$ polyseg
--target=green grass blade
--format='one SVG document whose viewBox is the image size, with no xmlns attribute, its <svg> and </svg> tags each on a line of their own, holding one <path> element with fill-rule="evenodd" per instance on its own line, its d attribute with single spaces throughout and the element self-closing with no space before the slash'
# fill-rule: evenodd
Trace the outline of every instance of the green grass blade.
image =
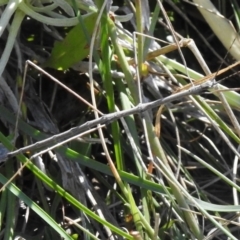
<svg viewBox="0 0 240 240">
<path fill-rule="evenodd" d="M 14 195 L 23 201 L 27 205 L 35 212 L 46 222 L 54 229 L 63 237 L 66 239 L 72 239 L 54 220 L 44 211 L 34 202 L 17 187 L 12 183 L 9 183 L 6 188 Z M 8 180 L 8 179 L 1 174 L 0 175 L 0 181 L 2 184 L 6 184 Z M 12 210 L 14 209 L 11 205 Z M 9 239 L 11 239 L 10 237 Z"/>
</svg>

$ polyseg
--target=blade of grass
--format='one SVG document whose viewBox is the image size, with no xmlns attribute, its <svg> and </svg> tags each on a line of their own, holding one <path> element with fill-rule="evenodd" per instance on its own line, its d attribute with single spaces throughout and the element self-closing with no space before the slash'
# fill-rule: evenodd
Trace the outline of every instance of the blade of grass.
<svg viewBox="0 0 240 240">
<path fill-rule="evenodd" d="M 13 183 L 9 183 L 6 187 L 9 191 L 8 191 L 10 195 L 14 195 L 23 201 L 27 205 L 35 212 L 46 222 L 54 229 L 63 237 L 66 239 L 72 239 L 54 220 L 44 211 L 34 202 L 27 196 L 17 187 Z M 6 184 L 8 180 L 8 179 L 1 174 L 0 175 L 0 181 L 2 184 Z M 14 212 L 14 210 L 13 206 L 10 206 L 12 211 Z M 10 239 L 12 238 L 7 238 Z"/>
<path fill-rule="evenodd" d="M 108 35 L 109 35 L 108 30 L 107 20 L 108 18 L 106 11 L 104 11 L 101 21 L 101 34 L 100 32 L 101 42 L 102 60 L 100 65 L 99 66 L 103 81 L 105 92 L 106 90 L 106 97 L 108 105 L 108 108 L 110 112 L 115 112 L 115 104 L 114 93 L 113 82 L 111 74 L 111 65 L 112 53 L 109 46 Z M 123 170 L 124 168 L 124 158 L 122 153 L 120 139 L 119 137 L 121 133 L 120 134 L 120 129 L 117 121 L 111 124 L 111 129 L 114 143 L 114 147 L 115 157 L 118 171 L 119 170 Z"/>
<path fill-rule="evenodd" d="M 14 239 L 14 231 L 16 223 L 17 216 L 16 211 L 18 207 L 16 204 L 16 197 L 9 191 L 7 191 L 7 203 L 6 220 L 6 224 L 5 229 L 4 240 L 10 240 Z M 7 163 L 6 164 L 6 176 L 10 178 L 13 174 L 14 173 L 13 162 L 9 162 Z"/>
</svg>

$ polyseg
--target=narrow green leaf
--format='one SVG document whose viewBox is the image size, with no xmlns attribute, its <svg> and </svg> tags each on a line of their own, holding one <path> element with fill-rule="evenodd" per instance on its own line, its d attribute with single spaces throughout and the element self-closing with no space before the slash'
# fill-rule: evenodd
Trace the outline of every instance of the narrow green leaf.
<svg viewBox="0 0 240 240">
<path fill-rule="evenodd" d="M 17 187 L 13 183 L 9 183 L 7 186 L 7 187 L 9 191 L 20 199 L 23 200 L 26 205 L 27 205 L 35 212 L 59 234 L 66 239 L 72 239 L 55 221 L 54 219 L 53 219 L 42 209 L 26 195 Z M 1 173 L 0 175 L 0 181 L 2 184 L 6 184 L 8 181 Z"/>
</svg>

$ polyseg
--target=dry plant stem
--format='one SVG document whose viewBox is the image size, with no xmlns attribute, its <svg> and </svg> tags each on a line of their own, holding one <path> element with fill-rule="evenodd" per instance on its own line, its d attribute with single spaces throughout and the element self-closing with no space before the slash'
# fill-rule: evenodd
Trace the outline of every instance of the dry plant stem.
<svg viewBox="0 0 240 240">
<path fill-rule="evenodd" d="M 168 68 L 166 68 L 164 64 L 160 61 L 158 61 L 158 62 L 163 69 L 169 74 L 169 76 L 173 82 L 177 82 L 177 81 Z M 181 164 L 181 150 L 178 150 L 178 163 L 176 171 L 176 178 L 178 178 L 180 172 Z M 158 130 L 159 130 L 157 135 L 156 133 L 156 136 L 160 135 L 160 121 L 161 114 L 158 110 L 157 114 L 155 128 L 154 126 L 155 133 L 157 129 L 156 127 L 157 126 L 159 127 Z M 180 141 L 180 137 L 178 129 L 176 124 L 174 124 L 175 128 L 177 143 L 179 145 L 181 145 Z M 173 123 L 176 123 L 174 116 L 171 111 L 171 109 L 168 104 L 165 104 L 169 112 Z M 162 106 L 161 105 L 159 109 L 163 109 L 163 104 Z M 186 42 L 188 42 L 187 40 Z"/>
<path fill-rule="evenodd" d="M 92 69 L 93 69 L 92 65 L 93 61 L 92 56 L 93 58 L 94 45 L 96 38 L 102 15 L 108 1 L 109 0 L 105 0 L 102 5 L 100 10 L 96 21 L 94 30 L 92 36 L 90 45 L 89 60 L 89 75 L 91 94 L 92 102 L 95 109 L 97 109 L 97 106 L 94 91 L 93 71 Z M 120 178 L 120 177 L 118 174 L 111 158 L 105 142 L 103 132 L 101 128 L 98 128 L 98 130 L 102 145 L 104 151 L 112 172 L 113 172 L 114 176 Z M 113 235 L 110 229 L 105 226 L 104 226 L 109 238 L 112 239 L 113 239 Z M 98 112 L 100 111 L 94 111 L 95 118 L 98 119 L 99 117 Z M 105 219 L 103 215 L 104 214 L 101 214 L 104 219 Z M 101 125 L 100 124 L 96 126 L 98 127 Z"/>
<path fill-rule="evenodd" d="M 234 157 L 233 170 L 233 181 L 236 185 L 237 171 L 238 169 L 239 157 L 237 156 Z M 239 205 L 239 199 L 237 189 L 233 187 L 232 189 L 233 193 L 234 206 L 235 205 Z M 237 220 L 240 224 L 240 215 L 237 219 Z M 240 147 L 239 145 L 237 151 L 240 152 Z M 239 215 L 239 212 L 236 213 Z"/>
<path fill-rule="evenodd" d="M 224 73 L 226 69 L 227 70 L 239 64 L 240 62 L 240 61 L 237 62 L 223 69 L 222 69 L 215 73 L 211 74 L 210 70 L 209 69 L 197 48 L 194 42 L 193 41 L 189 43 L 189 47 L 192 51 L 196 57 L 202 67 L 204 71 L 209 77 L 210 73 L 214 79 L 217 75 Z M 220 99 L 235 129 L 238 135 L 239 138 L 240 136 L 240 126 L 234 114 L 225 97 L 223 93 L 222 92 L 218 92 L 218 96 Z M 230 46 L 230 50 L 232 46 L 236 39 L 235 38 Z M 217 90 L 219 88 L 218 85 L 216 86 Z"/>
<path fill-rule="evenodd" d="M 24 220 L 23 225 L 21 229 L 21 232 L 25 232 L 27 225 L 28 221 L 29 223 L 30 213 L 30 208 L 28 205 L 26 208 Z"/>
<path fill-rule="evenodd" d="M 227 62 L 219 55 L 217 51 L 214 50 L 214 49 L 209 43 L 206 39 L 198 30 L 195 26 L 189 19 L 186 14 L 185 14 L 181 11 L 182 10 L 178 8 L 176 4 L 171 1 L 173 0 L 165 0 L 165 2 L 166 2 L 181 16 L 187 23 L 188 24 L 194 29 L 202 40 L 205 46 L 206 45 L 218 59 L 226 65 L 227 65 Z M 161 24 L 163 24 L 162 22 Z M 166 25 L 165 27 L 167 27 Z"/>
<path fill-rule="evenodd" d="M 216 177 L 212 180 L 206 184 L 202 186 L 201 187 L 202 191 L 203 190 L 206 188 L 207 188 L 212 185 L 218 181 L 222 180 L 221 179 L 221 178 L 217 176 L 218 177 Z M 231 168 L 230 169 L 222 174 L 225 176 L 229 175 L 231 175 L 229 176 L 233 178 L 233 174 L 234 170 L 235 169 Z M 238 164 L 236 168 L 239 168 L 240 166 L 240 164 Z M 194 195 L 195 193 L 195 191 L 191 193 Z M 238 156 L 237 156 L 238 158 L 240 157 Z M 233 182 L 235 183 L 234 180 Z"/>
<path fill-rule="evenodd" d="M 208 74 L 208 75 L 200 79 L 193 82 L 193 85 L 198 86 L 196 85 L 200 85 L 205 82 L 210 80 L 214 80 L 215 77 L 222 74 L 223 73 L 240 64 L 240 61 L 239 61 L 225 68 L 220 70 L 217 72 Z M 181 87 L 174 92 L 179 92 L 183 90 L 190 89 L 188 88 L 192 86 L 191 82 L 190 84 L 185 85 L 182 87 Z M 209 71 L 210 73 L 209 69 L 205 68 L 206 72 Z M 203 58 L 202 60 L 204 61 Z"/>
<path fill-rule="evenodd" d="M 24 75 L 22 85 L 22 90 L 20 94 L 19 105 L 18 104 L 18 109 L 16 117 L 15 127 L 14 132 L 14 138 L 13 143 L 14 141 L 13 145 L 15 146 L 15 142 L 17 138 L 18 125 L 19 119 L 21 115 L 21 109 L 23 98 L 25 85 L 26 79 L 27 70 L 27 66 L 25 65 L 24 71 Z"/>
<path fill-rule="evenodd" d="M 165 165 L 158 159 L 159 166 L 158 164 L 154 164 L 154 165 L 156 168 L 157 169 L 164 174 L 164 175 L 168 180 L 170 182 L 178 188 L 181 189 L 182 192 L 191 203 L 193 205 L 197 207 L 204 215 L 205 216 L 215 224 L 216 226 L 221 227 L 221 225 L 213 218 L 211 216 L 207 211 L 202 208 L 194 198 L 190 195 L 186 189 L 182 187 L 182 186 L 175 178 L 171 176 L 171 172 L 167 171 L 167 169 Z M 231 233 L 227 232 L 228 233 L 224 232 L 229 236 L 234 238 L 230 238 L 233 239 L 237 240 L 236 238 L 231 235 Z M 191 210 L 188 208 L 184 210 L 187 211 Z M 201 238 L 197 238 L 199 239 L 203 239 L 203 235 Z M 191 212 L 192 214 L 194 213 L 192 212 Z M 167 176 L 166 174 L 167 172 Z"/>
<path fill-rule="evenodd" d="M 160 0 L 158 0 L 158 3 L 163 14 L 169 28 L 171 32 L 178 50 L 181 58 L 185 67 L 185 70 L 188 77 L 190 79 L 188 72 L 188 71 L 185 59 L 182 53 L 181 48 L 179 44 L 179 40 L 177 38 L 174 30 L 170 20 Z"/>
<path fill-rule="evenodd" d="M 136 35 L 142 35 L 136 32 L 134 32 L 133 35 L 133 41 L 134 57 L 134 61 L 137 65 L 136 69 L 137 81 L 137 88 L 138 86 L 137 90 L 139 101 L 139 103 L 142 103 L 143 101 L 142 97 L 141 80 L 142 75 L 141 72 L 140 68 L 142 68 L 142 63 L 144 62 L 139 62 L 138 58 L 138 54 L 137 54 L 139 51 L 137 47 Z"/>
<path fill-rule="evenodd" d="M 210 117 L 207 116 L 209 115 L 206 115 L 208 119 L 212 125 L 222 138 L 233 152 L 240 158 L 240 155 L 236 149 L 233 145 L 229 140 L 227 136 L 224 133 L 219 127 L 215 121 Z M 190 97 L 192 101 L 197 107 L 200 111 L 204 112 L 204 110 L 200 104 L 196 101 L 196 99 L 191 96 L 192 97 Z"/>
<path fill-rule="evenodd" d="M 28 161 L 25 162 L 17 171 L 4 185 L 0 188 L 0 192 L 2 192 L 8 185 L 9 184 L 17 177 L 17 174 L 18 176 L 21 172 L 28 164 L 31 160 L 29 158 Z"/>
<path fill-rule="evenodd" d="M 89 187 L 84 188 L 88 190 L 84 190 L 86 191 L 86 195 L 88 196 L 89 200 L 91 203 L 93 207 L 97 213 L 102 219 L 106 220 L 106 219 L 103 213 L 101 207 L 100 209 L 98 202 L 97 204 L 96 200 L 93 195 Z M 105 226 L 104 227 L 106 231 L 108 235 L 109 233 L 109 239 L 113 240 L 115 239 L 110 229 Z M 84 178 L 80 176 L 79 179 L 80 183 L 83 184 L 85 183 L 86 185 L 86 180 Z"/>
<path fill-rule="evenodd" d="M 58 86 L 56 82 L 54 85 L 54 86 L 51 99 L 49 106 L 50 111 L 52 112 L 55 100 Z"/>
<path fill-rule="evenodd" d="M 136 43 L 135 39 L 136 35 L 134 33 L 134 55 L 137 60 L 136 63 L 138 64 L 137 67 L 138 76 L 141 76 L 142 78 L 142 63 L 144 62 L 143 55 L 143 50 L 144 40 L 142 35 L 140 34 L 143 33 L 145 29 L 142 28 L 146 28 L 146 21 L 145 17 L 147 16 L 142 15 L 144 11 L 142 7 L 143 7 L 142 4 L 143 6 L 142 0 L 135 0 L 135 6 L 136 12 L 135 14 L 136 18 L 136 29 L 139 34 L 137 36 L 138 44 L 138 48 L 137 53 L 139 54 L 136 54 Z M 144 25 L 145 23 L 145 27 Z M 139 93 L 140 95 L 140 92 Z"/>
<path fill-rule="evenodd" d="M 225 68 L 220 70 L 217 72 L 212 74 L 201 55 L 198 49 L 193 41 L 189 43 L 189 47 L 196 57 L 203 69 L 207 76 L 207 78 L 211 75 L 214 79 L 217 75 L 221 74 L 237 65 L 240 63 L 240 61 L 237 62 Z M 217 94 L 223 105 L 227 114 L 229 117 L 238 135 L 239 138 L 240 136 L 240 126 L 234 114 L 225 97 L 223 93 L 222 92 L 218 92 L 218 94 Z M 215 88 L 219 88 L 217 84 Z M 230 45 L 230 49 L 232 46 L 233 45 Z M 200 82 L 198 81 L 193 84 Z M 203 80 L 204 82 L 204 77 Z M 186 87 L 188 86 L 183 86 Z"/>
<path fill-rule="evenodd" d="M 188 42 L 191 40 L 187 39 L 182 39 L 178 44 L 179 45 L 176 44 L 170 44 L 166 46 L 156 50 L 152 51 L 148 53 L 145 59 L 145 61 L 149 61 L 159 56 L 159 55 L 163 55 L 170 52 L 175 50 L 178 49 L 178 45 L 180 46 L 181 47 L 186 47 L 188 46 Z M 131 59 L 127 61 L 130 65 L 132 65 L 136 62 L 135 59 Z M 153 39 L 155 39 L 154 37 Z"/>
<path fill-rule="evenodd" d="M 211 72 L 210 72 L 208 67 L 202 56 L 195 43 L 191 38 L 190 41 L 188 43 L 188 47 L 192 52 L 202 68 L 205 73 L 205 74 L 209 76 L 210 73 L 211 75 Z M 216 76 L 218 72 L 217 73 L 213 73 L 213 77 L 217 77 Z M 221 74 L 220 72 L 219 70 L 219 74 Z"/>
<path fill-rule="evenodd" d="M 158 110 L 156 115 L 155 124 L 155 133 L 158 138 L 160 138 L 161 130 L 161 115 L 164 108 L 164 105 L 161 105 Z"/>
<path fill-rule="evenodd" d="M 81 101 L 83 102 L 92 109 L 98 112 L 102 115 L 104 114 L 102 113 L 92 105 L 83 98 L 80 96 L 75 92 L 69 88 L 65 85 L 63 84 L 57 79 L 48 73 L 40 67 L 29 60 L 27 60 L 25 66 L 26 69 L 28 69 L 28 65 L 32 66 L 33 67 L 45 75 L 53 81 L 55 82 L 77 98 Z M 26 79 L 27 70 L 24 74 L 23 79 Z"/>
<path fill-rule="evenodd" d="M 91 239 L 96 240 L 101 240 L 98 238 L 94 236 L 96 235 L 94 235 L 89 231 L 85 228 L 81 227 L 83 226 L 77 223 L 81 221 L 81 219 L 74 219 L 74 220 L 65 216 L 64 215 L 64 220 L 66 220 L 67 221 L 69 225 L 73 225 L 81 230 L 81 231 L 86 232 L 87 232 L 88 236 L 92 237 L 91 238 Z"/>
<path fill-rule="evenodd" d="M 134 55 L 134 59 L 137 64 L 136 72 L 137 74 L 137 86 L 139 102 L 140 104 L 143 103 L 143 99 L 142 97 L 143 95 L 141 85 L 141 74 L 140 69 L 142 65 L 142 63 L 140 64 L 138 60 L 138 54 L 136 54 L 140 51 L 137 49 L 137 46 L 136 35 L 141 35 L 140 33 L 134 32 L 133 35 L 133 43 Z M 144 114 L 140 116 L 142 117 L 143 130 L 146 141 L 147 148 L 150 161 L 153 161 L 153 158 L 151 148 L 149 144 L 149 141 L 147 141 L 148 137 L 148 135 L 147 131 L 145 118 Z M 147 173 L 146 168 L 146 167 L 144 167 L 144 168 Z M 142 38 L 140 38 L 141 40 L 142 42 Z M 143 51 L 143 47 L 142 49 L 141 51 Z M 144 60 L 142 59 L 140 58 L 140 60 Z M 140 162 L 142 163 L 142 159 Z M 140 164 L 143 165 L 145 164 Z M 143 57 L 142 55 L 141 57 Z"/>
</svg>

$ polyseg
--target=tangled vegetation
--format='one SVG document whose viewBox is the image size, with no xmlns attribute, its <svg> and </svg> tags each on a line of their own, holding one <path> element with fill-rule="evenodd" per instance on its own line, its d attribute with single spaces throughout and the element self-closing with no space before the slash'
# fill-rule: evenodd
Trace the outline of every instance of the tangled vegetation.
<svg viewBox="0 0 240 240">
<path fill-rule="evenodd" d="M 239 239 L 239 204 L 238 167 L 240 135 L 240 128 L 238 120 L 240 96 L 234 87 L 238 87 L 236 71 L 239 63 L 240 40 L 238 32 L 235 28 L 239 29 L 239 6 L 237 1 L 223 1 L 221 8 L 215 6 L 208 0 L 123 1 L 93 0 L 0 0 L 1 11 L 0 16 L 1 57 L 0 62 L 0 180 L 1 184 L 0 213 L 1 239 L 142 239 L 146 240 L 173 239 Z M 219 74 L 224 77 L 234 74 L 230 81 L 216 80 Z M 215 70 L 212 75 L 209 68 Z"/>
</svg>

